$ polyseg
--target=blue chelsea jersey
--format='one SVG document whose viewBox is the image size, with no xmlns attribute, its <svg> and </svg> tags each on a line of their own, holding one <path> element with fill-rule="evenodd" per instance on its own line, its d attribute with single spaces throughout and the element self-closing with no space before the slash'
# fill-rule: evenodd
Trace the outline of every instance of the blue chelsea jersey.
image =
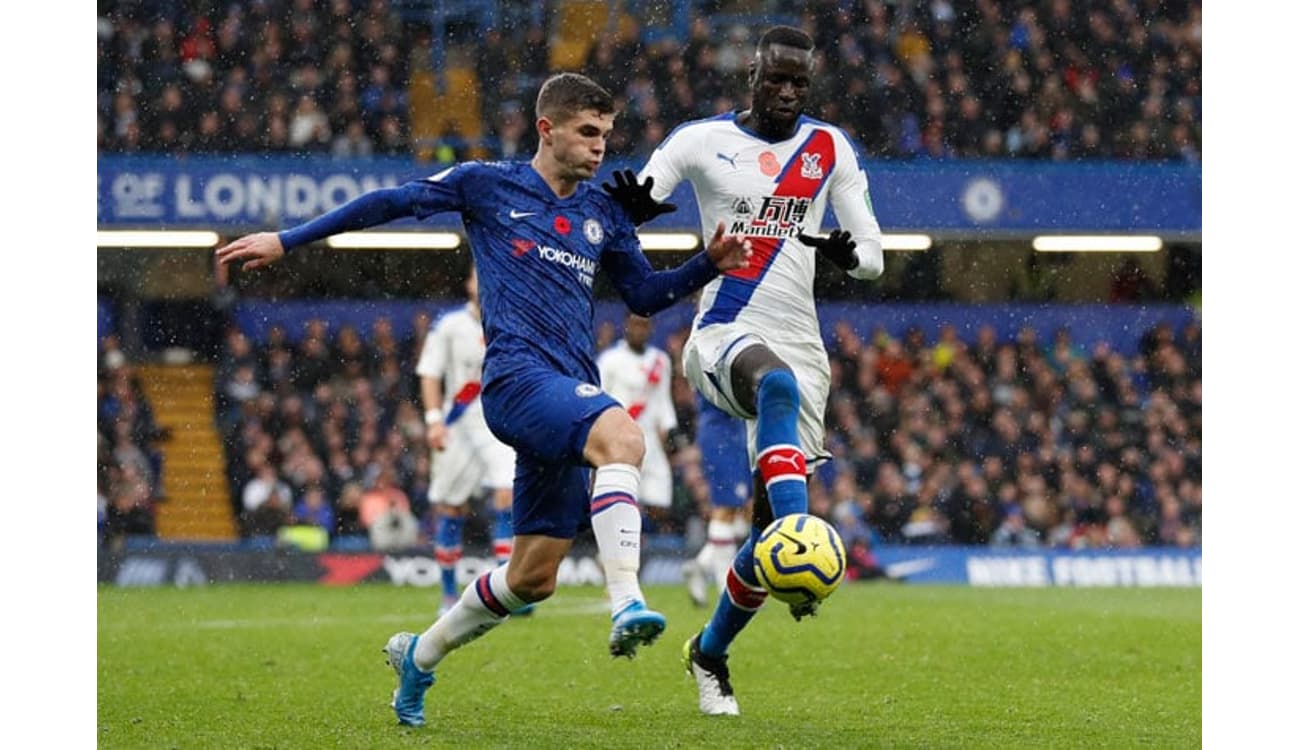
<svg viewBox="0 0 1300 750">
<path fill-rule="evenodd" d="M 594 359 L 594 277 L 603 264 L 617 287 L 640 274 L 624 272 L 649 270 L 631 222 L 604 192 L 583 181 L 572 196 L 560 199 L 528 162 L 466 162 L 411 184 L 414 213 L 420 220 L 445 211 L 460 212 L 477 269 L 486 345 L 483 380 L 485 388 L 495 379 L 523 369 L 540 366 L 593 384 L 600 380 Z"/>
</svg>

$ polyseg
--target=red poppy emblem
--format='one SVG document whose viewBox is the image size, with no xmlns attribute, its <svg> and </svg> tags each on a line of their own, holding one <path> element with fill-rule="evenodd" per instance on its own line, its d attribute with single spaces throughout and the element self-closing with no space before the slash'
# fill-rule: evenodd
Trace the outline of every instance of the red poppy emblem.
<svg viewBox="0 0 1300 750">
<path fill-rule="evenodd" d="M 560 233 L 567 235 L 571 229 L 570 221 L 562 215 L 557 215 L 554 221 L 554 229 Z"/>
</svg>

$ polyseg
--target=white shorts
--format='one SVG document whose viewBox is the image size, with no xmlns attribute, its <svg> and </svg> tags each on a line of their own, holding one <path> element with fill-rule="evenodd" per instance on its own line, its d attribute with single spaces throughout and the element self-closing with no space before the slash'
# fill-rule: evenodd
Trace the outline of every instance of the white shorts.
<svg viewBox="0 0 1300 750">
<path fill-rule="evenodd" d="M 428 494 L 430 502 L 459 506 L 464 504 L 483 487 L 494 490 L 513 487 L 515 468 L 515 451 L 500 441 L 486 429 L 464 429 L 454 426 L 449 429 L 445 449 L 431 453 L 431 482 Z"/>
<path fill-rule="evenodd" d="M 667 508 L 671 506 L 672 500 L 672 477 L 671 468 L 666 457 L 660 456 L 654 457 L 647 455 L 642 464 L 640 484 L 638 491 L 638 502 L 645 505 L 660 508 Z"/>
<path fill-rule="evenodd" d="M 756 458 L 756 414 L 748 412 L 739 403 L 732 390 L 731 367 L 738 355 L 748 347 L 759 344 L 765 345 L 790 367 L 797 381 L 800 399 L 798 435 L 810 472 L 817 463 L 831 459 L 824 446 L 825 434 L 824 422 L 829 393 L 830 371 L 828 356 L 820 340 L 795 344 L 772 341 L 753 331 L 744 329 L 735 323 L 709 325 L 692 331 L 683 349 L 683 366 L 688 382 L 709 401 L 732 416 L 745 420 L 750 468 L 754 469 Z"/>
</svg>

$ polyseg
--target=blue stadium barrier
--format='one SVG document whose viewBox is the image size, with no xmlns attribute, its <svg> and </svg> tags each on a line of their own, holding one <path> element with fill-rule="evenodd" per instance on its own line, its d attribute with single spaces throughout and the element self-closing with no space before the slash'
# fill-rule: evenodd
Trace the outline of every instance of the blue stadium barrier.
<svg viewBox="0 0 1300 750">
<path fill-rule="evenodd" d="M 98 553 L 97 582 L 119 586 L 177 586 L 278 581 L 317 582 L 328 586 L 380 582 L 431 588 L 440 585 L 439 569 L 431 548 L 422 548 L 387 554 L 363 548 L 314 553 L 285 548 L 258 549 L 250 546 L 154 543 L 130 545 L 117 553 L 101 546 Z M 877 560 L 890 577 L 910 585 L 952 585 L 1016 587 L 1202 587 L 1202 549 L 1158 547 L 1123 550 L 1018 550 L 982 547 L 881 546 L 875 549 Z M 575 546 L 558 571 L 560 586 L 598 586 L 604 583 L 593 545 L 587 540 Z M 683 550 L 647 550 L 641 569 L 641 583 L 671 585 L 682 583 Z M 458 566 L 461 584 L 497 564 L 486 549 L 470 548 Z"/>
<path fill-rule="evenodd" d="M 834 324 L 846 320 L 864 340 L 879 327 L 893 337 L 902 337 L 913 326 L 925 334 L 927 341 L 934 342 L 943 324 L 952 324 L 962 340 L 972 341 L 982 325 L 992 325 L 1001 341 L 1012 340 L 1024 326 L 1033 326 L 1043 347 L 1049 345 L 1056 329 L 1069 329 L 1073 343 L 1088 350 L 1102 341 L 1129 357 L 1137 352 L 1143 334 L 1164 322 L 1178 330 L 1199 317 L 1194 309 L 1183 305 L 1153 304 L 1144 305 L 984 304 L 931 303 L 919 304 L 867 304 L 851 302 L 827 302 L 818 304 L 825 342 L 834 341 Z M 236 304 L 233 312 L 236 323 L 254 342 L 263 342 L 272 326 L 281 326 L 291 341 L 298 341 L 313 317 L 326 321 L 332 336 L 344 325 L 355 326 L 364 338 L 374 320 L 388 317 L 398 338 L 411 337 L 416 313 L 427 312 L 434 320 L 445 310 L 461 303 L 453 300 L 427 301 L 388 301 L 352 300 L 344 301 L 247 301 Z M 680 303 L 654 316 L 654 342 L 661 347 L 669 334 L 689 327 L 695 310 L 689 303 Z M 595 316 L 597 326 L 609 321 L 620 333 L 627 309 L 621 302 L 597 302 Z"/>
</svg>

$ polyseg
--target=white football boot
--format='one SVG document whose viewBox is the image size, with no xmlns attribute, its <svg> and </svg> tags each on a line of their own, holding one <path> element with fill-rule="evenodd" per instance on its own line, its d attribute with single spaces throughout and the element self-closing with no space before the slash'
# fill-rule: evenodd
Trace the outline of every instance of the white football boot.
<svg viewBox="0 0 1300 750">
<path fill-rule="evenodd" d="M 739 715 L 739 707 L 729 680 L 729 670 L 727 664 L 727 657 L 713 658 L 702 653 L 699 648 L 699 633 L 685 643 L 683 649 L 683 658 L 687 671 L 696 681 L 699 693 L 699 705 L 701 712 L 707 715 Z"/>
</svg>

